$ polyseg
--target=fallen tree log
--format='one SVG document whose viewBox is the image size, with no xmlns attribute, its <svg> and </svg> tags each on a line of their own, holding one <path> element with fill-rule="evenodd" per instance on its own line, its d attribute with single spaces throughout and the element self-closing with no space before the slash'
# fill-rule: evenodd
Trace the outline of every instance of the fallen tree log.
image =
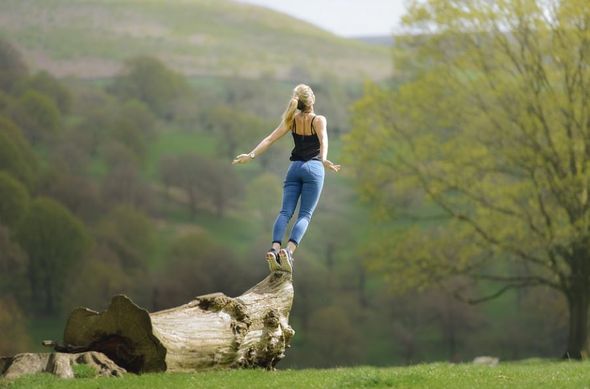
<svg viewBox="0 0 590 389">
<path fill-rule="evenodd" d="M 57 351 L 68 352 L 97 351 L 103 353 L 124 369 L 134 373 L 165 371 L 191 371 L 218 368 L 261 367 L 272 370 L 284 356 L 294 332 L 287 322 L 293 299 L 292 274 L 283 272 L 274 272 L 259 283 L 238 297 L 231 298 L 221 293 L 199 296 L 187 304 L 158 312 L 150 313 L 136 305 L 124 295 L 114 296 L 107 310 L 101 313 L 85 308 L 77 308 L 70 314 L 64 333 L 63 345 L 51 344 Z"/>
</svg>

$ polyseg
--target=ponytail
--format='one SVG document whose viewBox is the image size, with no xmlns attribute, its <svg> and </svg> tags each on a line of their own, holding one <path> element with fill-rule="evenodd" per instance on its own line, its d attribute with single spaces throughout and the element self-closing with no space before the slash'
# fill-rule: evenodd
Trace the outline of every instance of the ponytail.
<svg viewBox="0 0 590 389">
<path fill-rule="evenodd" d="M 283 114 L 282 116 L 282 120 L 281 125 L 285 128 L 289 128 L 289 127 L 293 121 L 296 111 L 298 108 L 299 99 L 295 97 L 293 97 L 289 102 L 286 109 Z"/>
<path fill-rule="evenodd" d="M 315 101 L 315 97 L 311 88 L 304 84 L 299 84 L 294 88 L 292 97 L 287 106 L 287 107 L 282 116 L 281 126 L 289 129 L 294 119 L 295 114 L 298 109 L 302 111 L 307 111 L 307 109 L 312 107 Z"/>
</svg>

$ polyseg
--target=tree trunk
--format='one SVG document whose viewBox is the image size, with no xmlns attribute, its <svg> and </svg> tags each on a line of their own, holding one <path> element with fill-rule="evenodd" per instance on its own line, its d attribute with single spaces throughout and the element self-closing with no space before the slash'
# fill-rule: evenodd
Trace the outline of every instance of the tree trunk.
<svg viewBox="0 0 590 389">
<path fill-rule="evenodd" d="M 120 366 L 134 373 L 162 371 L 192 371 L 212 368 L 261 367 L 272 369 L 282 359 L 294 333 L 288 322 L 293 296 L 292 276 L 288 273 L 274 272 L 239 297 L 231 298 L 219 293 L 197 297 L 192 301 L 181 306 L 149 314 L 122 295 L 113 297 L 111 304 L 105 312 L 100 313 L 84 308 L 78 308 L 71 313 L 64 332 L 64 346 L 57 346 L 55 350 L 76 352 L 92 350 L 102 352 Z"/>
<path fill-rule="evenodd" d="M 588 308 L 590 300 L 587 293 L 580 291 L 576 293 L 572 292 L 568 297 L 569 319 L 569 327 L 567 349 L 563 357 L 565 359 L 582 359 L 583 355 L 586 351 L 587 347 L 588 333 L 587 329 L 588 323 Z"/>
</svg>

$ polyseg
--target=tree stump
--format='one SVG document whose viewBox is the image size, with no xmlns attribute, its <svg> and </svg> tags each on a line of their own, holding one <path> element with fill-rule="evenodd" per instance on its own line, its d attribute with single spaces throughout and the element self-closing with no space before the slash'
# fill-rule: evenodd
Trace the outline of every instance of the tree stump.
<svg viewBox="0 0 590 389">
<path fill-rule="evenodd" d="M 283 272 L 274 272 L 259 283 L 238 297 L 231 298 L 221 293 L 200 296 L 184 305 L 150 314 L 136 305 L 124 295 L 114 296 L 107 310 L 101 313 L 85 308 L 77 308 L 70 315 L 65 328 L 63 346 L 53 344 L 56 350 L 69 352 L 96 351 L 103 353 L 124 369 L 136 373 L 166 371 L 191 371 L 217 368 L 262 367 L 271 370 L 283 358 L 295 331 L 287 323 L 293 299 L 292 274 Z"/>
</svg>

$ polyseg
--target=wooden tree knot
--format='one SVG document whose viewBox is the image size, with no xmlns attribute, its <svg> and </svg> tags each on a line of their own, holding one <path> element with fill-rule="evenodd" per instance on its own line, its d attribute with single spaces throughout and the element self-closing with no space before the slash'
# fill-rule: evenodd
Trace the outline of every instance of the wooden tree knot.
<svg viewBox="0 0 590 389">
<path fill-rule="evenodd" d="M 264 317 L 264 326 L 270 329 L 275 329 L 279 327 L 280 321 L 280 316 L 276 309 L 273 308 L 268 311 Z"/>
<path fill-rule="evenodd" d="M 235 320 L 231 323 L 232 332 L 236 335 L 244 335 L 247 331 L 250 325 L 245 323 Z"/>
<path fill-rule="evenodd" d="M 270 286 L 275 286 L 280 285 L 286 282 L 292 282 L 292 273 L 284 272 L 272 272 L 268 278 L 268 282 Z"/>
<path fill-rule="evenodd" d="M 235 299 L 231 299 L 228 304 L 224 307 L 224 311 L 230 314 L 233 318 L 246 324 L 249 326 L 252 323 L 247 313 L 246 305 Z"/>
<path fill-rule="evenodd" d="M 208 295 L 199 296 L 195 298 L 197 301 L 200 308 L 207 311 L 211 311 L 215 312 L 219 311 L 225 307 L 231 300 L 231 298 L 222 293 L 213 293 Z"/>
<path fill-rule="evenodd" d="M 290 348 L 290 341 L 293 337 L 295 333 L 295 332 L 292 328 L 292 327 L 287 324 L 283 325 L 282 323 L 281 326 L 283 333 L 286 348 Z"/>
</svg>

